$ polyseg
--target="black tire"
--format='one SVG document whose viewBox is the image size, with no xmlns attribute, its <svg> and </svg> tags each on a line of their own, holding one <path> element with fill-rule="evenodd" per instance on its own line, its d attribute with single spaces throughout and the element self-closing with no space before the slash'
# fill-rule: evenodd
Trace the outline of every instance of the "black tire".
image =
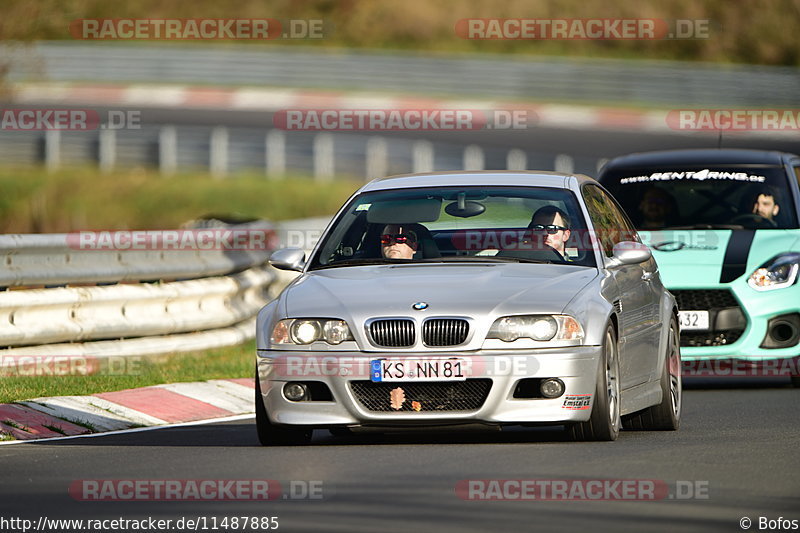
<svg viewBox="0 0 800 533">
<path fill-rule="evenodd" d="M 621 427 L 620 409 L 618 344 L 613 326 L 609 324 L 605 333 L 603 343 L 603 351 L 597 375 L 596 388 L 590 417 L 588 421 L 575 424 L 568 428 L 572 439 L 582 441 L 613 441 L 617 439 Z"/>
<path fill-rule="evenodd" d="M 623 425 L 625 429 L 673 431 L 679 429 L 682 399 L 681 358 L 680 354 L 679 331 L 675 317 L 671 317 L 670 322 L 665 358 L 660 383 L 662 394 L 662 399 L 660 403 L 636 413 L 623 417 Z"/>
<path fill-rule="evenodd" d="M 261 393 L 260 380 L 256 371 L 255 384 L 255 402 L 256 424 L 257 432 L 260 443 L 264 446 L 282 446 L 303 445 L 307 444 L 311 441 L 313 430 L 308 428 L 293 428 L 276 425 L 271 423 L 268 416 Z"/>
</svg>

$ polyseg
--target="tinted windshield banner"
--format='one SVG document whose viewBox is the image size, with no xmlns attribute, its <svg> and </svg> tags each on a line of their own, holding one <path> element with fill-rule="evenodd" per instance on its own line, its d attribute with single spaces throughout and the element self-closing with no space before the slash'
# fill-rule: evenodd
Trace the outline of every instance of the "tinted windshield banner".
<svg viewBox="0 0 800 533">
<path fill-rule="evenodd" d="M 699 181 L 710 180 L 723 180 L 762 183 L 766 180 L 766 176 L 755 174 L 749 174 L 745 172 L 732 172 L 712 171 L 707 169 L 696 171 L 676 171 L 656 172 L 646 175 L 631 177 L 621 178 L 619 182 L 621 184 L 665 181 L 682 180 L 695 180 Z"/>
<path fill-rule="evenodd" d="M 649 230 L 680 229 L 702 230 L 707 229 L 735 230 L 746 229 L 797 229 L 797 218 L 787 177 L 783 168 L 772 165 L 744 165 L 685 166 L 669 165 L 620 169 L 602 177 L 602 182 L 625 210 L 637 228 Z"/>
</svg>

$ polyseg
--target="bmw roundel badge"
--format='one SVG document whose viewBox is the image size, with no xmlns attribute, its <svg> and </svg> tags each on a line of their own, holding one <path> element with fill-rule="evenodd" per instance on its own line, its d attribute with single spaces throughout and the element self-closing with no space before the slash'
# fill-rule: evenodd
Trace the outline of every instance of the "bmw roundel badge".
<svg viewBox="0 0 800 533">
<path fill-rule="evenodd" d="M 424 310 L 428 308 L 428 304 L 425 302 L 417 302 L 412 305 L 412 308 L 416 310 Z"/>
</svg>

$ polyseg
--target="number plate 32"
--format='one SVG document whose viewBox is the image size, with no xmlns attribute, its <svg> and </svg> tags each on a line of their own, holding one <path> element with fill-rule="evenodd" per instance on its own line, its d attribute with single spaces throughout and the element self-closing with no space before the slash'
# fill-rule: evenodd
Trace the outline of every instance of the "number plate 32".
<svg viewBox="0 0 800 533">
<path fill-rule="evenodd" d="M 687 311 L 680 311 L 679 316 L 680 326 L 682 330 L 709 330 L 709 311 L 691 310 Z"/>
</svg>

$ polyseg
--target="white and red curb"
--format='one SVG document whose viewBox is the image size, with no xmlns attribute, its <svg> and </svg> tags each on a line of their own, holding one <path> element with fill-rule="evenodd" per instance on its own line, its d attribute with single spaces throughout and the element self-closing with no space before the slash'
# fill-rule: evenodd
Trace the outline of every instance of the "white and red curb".
<svg viewBox="0 0 800 533">
<path fill-rule="evenodd" d="M 82 396 L 65 396 L 33 399 L 12 404 L 0 404 L 0 432 L 10 435 L 16 440 L 2 442 L 16 442 L 130 429 L 134 428 L 169 425 L 213 419 L 220 419 L 253 413 L 254 399 L 254 380 L 250 378 L 239 378 L 187 383 L 177 383 Z"/>
<path fill-rule="evenodd" d="M 698 129 L 680 129 L 675 127 L 675 113 L 680 110 L 653 109 L 647 110 L 599 106 L 476 99 L 447 99 L 412 96 L 400 96 L 354 91 L 349 92 L 285 88 L 242 87 L 236 88 L 176 85 L 140 84 L 133 85 L 29 82 L 12 85 L 12 100 L 15 105 L 70 105 L 136 107 L 146 108 L 157 107 L 187 109 L 278 112 L 289 110 L 401 110 L 405 109 L 445 110 L 524 111 L 533 115 L 526 123 L 536 127 L 682 134 L 691 133 L 718 134 L 704 126 Z M 726 135 L 786 138 L 797 136 L 797 126 L 793 128 L 771 128 L 766 130 L 737 128 L 724 130 Z"/>
<path fill-rule="evenodd" d="M 673 116 L 677 110 L 653 109 L 647 110 L 598 106 L 476 99 L 448 99 L 412 96 L 401 96 L 355 91 L 350 92 L 284 88 L 241 87 L 235 88 L 180 85 L 139 84 L 131 85 L 63 83 L 17 83 L 12 88 L 13 104 L 110 106 L 147 108 L 154 107 L 215 110 L 278 112 L 288 110 L 368 110 L 395 110 L 410 109 L 442 110 L 525 111 L 533 114 L 534 127 L 686 134 L 691 133 L 718 134 L 705 128 L 697 130 L 676 129 Z M 725 135 L 786 138 L 797 135 L 797 128 L 784 129 L 754 130 L 738 129 L 726 130 Z"/>
</svg>

